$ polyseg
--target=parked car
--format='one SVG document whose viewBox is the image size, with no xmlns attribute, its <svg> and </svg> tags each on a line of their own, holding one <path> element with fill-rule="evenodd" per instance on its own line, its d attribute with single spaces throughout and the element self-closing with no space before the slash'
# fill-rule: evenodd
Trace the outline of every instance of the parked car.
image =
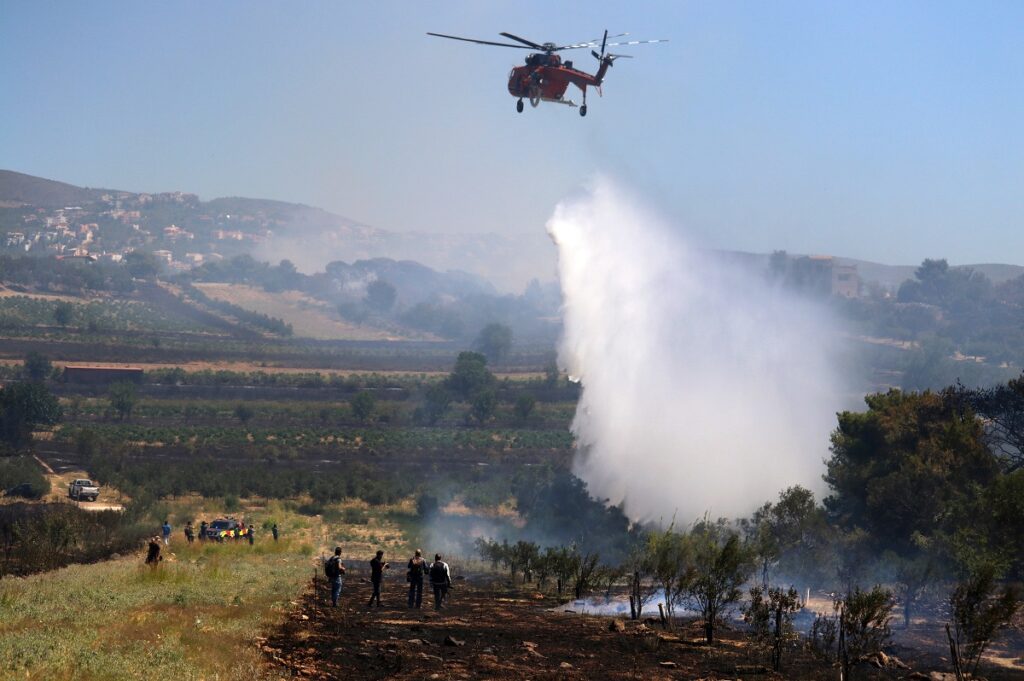
<svg viewBox="0 0 1024 681">
<path fill-rule="evenodd" d="M 72 499 L 79 501 L 96 501 L 99 495 L 99 485 L 88 479 L 76 479 L 68 486 L 68 496 Z"/>
<path fill-rule="evenodd" d="M 213 521 L 209 524 L 206 530 L 206 537 L 211 540 L 220 541 L 238 536 L 239 528 L 239 522 L 232 518 L 220 518 Z"/>
</svg>

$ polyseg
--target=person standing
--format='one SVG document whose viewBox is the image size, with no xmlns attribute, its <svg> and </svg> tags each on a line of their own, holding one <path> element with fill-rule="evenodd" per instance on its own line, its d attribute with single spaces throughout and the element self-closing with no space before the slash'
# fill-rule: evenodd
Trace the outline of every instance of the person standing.
<svg viewBox="0 0 1024 681">
<path fill-rule="evenodd" d="M 279 531 L 278 526 L 275 522 L 272 526 L 271 530 L 274 542 L 278 541 L 278 539 Z"/>
<path fill-rule="evenodd" d="M 165 545 L 169 545 L 169 541 L 172 529 L 169 520 L 165 519 L 162 528 L 163 541 Z"/>
<path fill-rule="evenodd" d="M 192 544 L 195 538 L 193 525 L 191 520 L 189 520 L 186 525 L 184 529 L 184 534 L 188 544 Z"/>
<path fill-rule="evenodd" d="M 434 594 L 435 606 L 435 610 L 441 609 L 445 597 L 451 584 L 450 570 L 448 564 L 443 561 L 441 554 L 435 554 L 434 562 L 430 568 L 430 579 Z"/>
<path fill-rule="evenodd" d="M 200 529 L 199 539 L 202 543 L 207 539 L 207 535 L 208 523 L 203 519 L 200 524 Z"/>
<path fill-rule="evenodd" d="M 409 608 L 415 607 L 420 609 L 422 601 L 424 574 L 426 571 L 426 563 L 422 556 L 422 550 L 416 549 L 414 557 L 408 562 L 407 580 L 409 584 L 408 605 Z"/>
<path fill-rule="evenodd" d="M 337 607 L 342 588 L 342 577 L 346 571 L 345 567 L 341 561 L 341 547 L 336 547 L 333 556 L 325 562 L 325 574 L 331 586 L 331 598 L 333 607 Z"/>
<path fill-rule="evenodd" d="M 148 551 L 145 563 L 154 569 L 157 567 L 162 559 L 161 550 L 160 537 L 155 535 L 151 539 L 148 544 Z"/>
<path fill-rule="evenodd" d="M 247 536 L 248 542 L 250 546 L 254 545 L 254 533 L 255 525 L 251 525 L 248 527 Z"/>
<path fill-rule="evenodd" d="M 373 591 L 367 607 L 372 607 L 376 600 L 377 608 L 381 607 L 381 589 L 384 572 L 391 566 L 383 560 L 384 550 L 377 550 L 375 558 L 370 560 L 371 574 L 371 582 L 373 586 Z"/>
</svg>

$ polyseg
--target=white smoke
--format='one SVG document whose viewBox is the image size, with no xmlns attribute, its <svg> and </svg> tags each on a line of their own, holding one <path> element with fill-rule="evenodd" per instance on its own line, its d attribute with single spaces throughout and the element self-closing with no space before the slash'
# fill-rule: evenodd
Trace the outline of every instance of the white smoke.
<svg viewBox="0 0 1024 681">
<path fill-rule="evenodd" d="M 558 356 L 563 369 L 582 382 L 583 390 L 572 427 L 579 447 L 575 470 L 596 497 L 623 503 L 630 519 L 689 522 L 704 514 L 739 518 L 795 483 L 821 492 L 823 466 L 842 393 L 832 351 L 839 339 L 827 311 L 769 284 L 765 278 L 709 251 L 694 249 L 684 238 L 607 178 L 598 178 L 584 196 L 560 203 L 546 227 L 559 248 L 559 274 L 564 297 L 564 335 Z"/>
</svg>

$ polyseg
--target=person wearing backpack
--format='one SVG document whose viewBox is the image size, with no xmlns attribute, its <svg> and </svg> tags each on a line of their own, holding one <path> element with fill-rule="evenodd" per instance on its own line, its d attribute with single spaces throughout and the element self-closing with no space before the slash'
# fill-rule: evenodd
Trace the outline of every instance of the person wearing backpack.
<svg viewBox="0 0 1024 681">
<path fill-rule="evenodd" d="M 416 549 L 414 557 L 408 562 L 407 580 L 409 584 L 408 607 L 421 608 L 424 576 L 427 566 L 425 561 L 422 556 L 422 550 Z"/>
<path fill-rule="evenodd" d="M 342 577 L 346 571 L 345 567 L 341 561 L 341 547 L 336 547 L 333 556 L 325 562 L 324 568 L 325 574 L 331 586 L 331 598 L 333 607 L 337 607 L 342 588 Z"/>
<path fill-rule="evenodd" d="M 435 606 L 435 610 L 441 609 L 445 597 L 451 584 L 450 570 L 448 564 L 443 561 L 441 554 L 435 554 L 434 562 L 430 567 L 430 579 L 434 594 Z"/>
</svg>

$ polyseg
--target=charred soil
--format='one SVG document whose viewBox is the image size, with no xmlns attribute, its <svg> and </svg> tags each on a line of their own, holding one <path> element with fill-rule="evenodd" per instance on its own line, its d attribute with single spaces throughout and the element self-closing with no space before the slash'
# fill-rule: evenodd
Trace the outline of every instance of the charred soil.
<svg viewBox="0 0 1024 681">
<path fill-rule="evenodd" d="M 260 644 L 273 675 L 326 679 L 684 679 L 832 679 L 838 672 L 804 652 L 795 652 L 783 674 L 770 672 L 752 651 L 743 632 L 723 627 L 714 646 L 703 643 L 701 622 L 687 622 L 667 632 L 654 621 L 632 622 L 594 616 L 554 613 L 552 599 L 483 578 L 458 580 L 446 608 L 435 612 L 430 595 L 424 592 L 423 609 L 407 609 L 405 583 L 385 582 L 384 607 L 368 609 L 366 603 L 371 588 L 363 575 L 353 577 L 351 567 L 338 608 L 331 608 L 322 577 L 316 592 L 311 586 L 294 606 L 285 623 Z M 881 669 L 866 663 L 858 666 L 858 679 L 905 679 L 913 672 L 904 668 Z"/>
</svg>

